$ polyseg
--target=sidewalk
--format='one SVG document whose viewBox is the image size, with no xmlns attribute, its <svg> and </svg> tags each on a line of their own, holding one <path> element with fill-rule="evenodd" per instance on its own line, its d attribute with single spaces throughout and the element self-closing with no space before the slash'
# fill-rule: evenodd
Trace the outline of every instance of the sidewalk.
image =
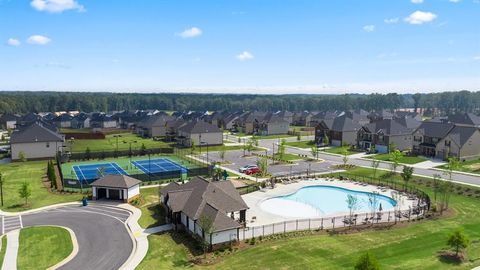
<svg viewBox="0 0 480 270">
<path fill-rule="evenodd" d="M 138 223 L 138 220 L 142 214 L 140 209 L 128 204 L 123 204 L 118 207 L 128 210 L 132 212 L 132 214 L 127 221 L 127 225 L 130 230 L 133 234 L 133 236 L 131 235 L 134 245 L 132 252 L 130 256 L 120 269 L 135 269 L 142 261 L 148 252 L 149 246 L 147 237 L 151 234 L 171 230 L 173 225 L 169 224 L 160 226 L 147 229 L 142 229 Z"/>
<path fill-rule="evenodd" d="M 20 230 L 15 230 L 6 234 L 7 240 L 6 252 L 5 255 L 2 267 L 1 269 L 12 270 L 16 270 L 17 268 L 17 260 L 19 244 L 19 234 Z"/>
</svg>

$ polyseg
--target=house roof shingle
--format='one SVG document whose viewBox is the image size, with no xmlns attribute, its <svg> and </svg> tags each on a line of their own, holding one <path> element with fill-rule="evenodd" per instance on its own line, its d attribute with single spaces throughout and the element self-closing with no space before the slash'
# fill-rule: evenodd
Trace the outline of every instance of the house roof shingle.
<svg viewBox="0 0 480 270">
<path fill-rule="evenodd" d="M 141 181 L 126 175 L 106 175 L 92 183 L 91 185 L 97 187 L 103 187 L 120 188 L 127 189 L 136 185 L 140 185 Z"/>
<path fill-rule="evenodd" d="M 27 126 L 23 126 L 13 132 L 10 140 L 12 144 L 19 143 L 45 142 L 63 142 L 63 137 L 59 134 L 37 123 L 33 123 Z"/>
</svg>

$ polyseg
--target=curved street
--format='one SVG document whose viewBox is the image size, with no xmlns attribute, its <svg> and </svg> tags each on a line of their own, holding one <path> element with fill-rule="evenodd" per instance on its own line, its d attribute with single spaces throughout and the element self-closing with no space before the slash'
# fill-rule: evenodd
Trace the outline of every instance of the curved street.
<svg viewBox="0 0 480 270">
<path fill-rule="evenodd" d="M 74 270 L 79 269 L 119 269 L 128 259 L 133 249 L 133 241 L 127 228 L 125 223 L 131 214 L 129 211 L 116 207 L 96 203 L 85 207 L 78 205 L 71 205 L 20 215 L 19 218 L 22 222 L 20 223 L 18 228 L 13 227 L 9 227 L 10 230 L 33 226 L 44 225 L 61 226 L 69 228 L 75 233 L 79 247 L 77 256 L 58 269 L 70 269 Z"/>
</svg>

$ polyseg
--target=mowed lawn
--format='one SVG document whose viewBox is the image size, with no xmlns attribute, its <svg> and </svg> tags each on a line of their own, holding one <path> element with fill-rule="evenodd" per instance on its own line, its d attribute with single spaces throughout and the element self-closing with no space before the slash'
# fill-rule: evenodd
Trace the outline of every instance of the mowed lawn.
<svg viewBox="0 0 480 270">
<path fill-rule="evenodd" d="M 42 178 L 46 175 L 47 161 L 31 161 L 27 162 L 18 162 L 7 164 L 0 164 L 0 171 L 3 175 L 3 182 L 4 206 L 0 208 L 5 211 L 20 211 L 28 209 L 41 207 L 53 204 L 76 201 L 80 201 L 83 195 L 77 194 L 57 194 L 49 192 L 42 182 Z M 28 206 L 25 206 L 25 200 L 19 197 L 19 190 L 24 182 L 30 183 L 31 191 L 31 196 L 28 200 Z"/>
<path fill-rule="evenodd" d="M 160 193 L 160 187 L 156 187 L 140 188 L 141 200 L 141 204 L 136 206 L 141 210 L 142 214 L 138 222 L 142 228 L 148 228 L 158 226 L 165 224 L 165 220 L 164 215 L 165 217 L 164 208 L 160 204 L 159 191 Z"/>
<path fill-rule="evenodd" d="M 218 269 L 352 269 L 357 258 L 367 250 L 379 259 L 380 269 L 470 269 L 480 265 L 480 206 L 480 199 L 456 195 L 451 195 L 450 206 L 456 213 L 451 217 L 434 220 L 417 221 L 394 229 L 371 230 L 345 235 L 331 235 L 323 234 L 276 240 L 264 242 L 227 256 L 219 263 L 207 267 L 193 266 L 193 268 Z M 192 264 L 188 260 L 188 250 L 184 245 L 176 243 L 170 234 L 148 236 L 151 249 L 142 263 L 137 269 L 177 269 L 192 268 Z M 457 228 L 462 228 L 472 241 L 472 245 L 467 250 L 468 260 L 462 264 L 457 264 L 445 261 L 438 256 L 439 252 L 448 248 L 446 244 L 448 235 Z M 354 174 L 372 176 L 372 169 L 359 168 L 349 171 Z M 430 193 L 431 189 L 421 185 L 422 190 Z M 399 181 L 400 177 L 396 175 L 395 179 Z M 379 175 L 386 172 L 378 172 Z"/>
<path fill-rule="evenodd" d="M 335 154 L 343 155 L 343 147 L 334 147 L 326 148 L 324 149 L 320 147 L 319 150 L 323 151 L 328 153 Z M 362 151 L 358 151 L 352 150 L 351 149 L 347 147 L 347 151 L 348 155 L 350 155 L 362 153 Z"/>
<path fill-rule="evenodd" d="M 58 263 L 70 255 L 73 250 L 72 240 L 69 233 L 66 229 L 58 227 L 42 226 L 37 227 L 32 227 L 21 229 L 19 239 L 19 247 L 17 261 L 18 269 L 46 269 Z"/>
<path fill-rule="evenodd" d="M 472 160 L 461 162 L 459 168 L 456 170 L 463 172 L 478 174 L 480 174 L 480 160 L 478 159 L 474 159 L 476 160 Z M 448 169 L 448 165 L 442 165 L 440 166 L 437 167 L 443 169 Z"/>
<path fill-rule="evenodd" d="M 399 159 L 399 163 L 408 164 L 414 164 L 426 161 L 426 159 L 422 157 L 418 156 L 403 156 Z M 392 161 L 390 157 L 390 154 L 377 154 L 368 157 L 366 158 L 374 159 L 382 161 Z"/>
<path fill-rule="evenodd" d="M 161 141 L 157 141 L 150 138 L 143 138 L 131 133 L 124 133 L 116 135 L 107 135 L 105 139 L 95 140 L 74 140 L 73 147 L 70 147 L 70 141 L 67 141 L 67 150 L 72 149 L 72 152 L 85 152 L 88 146 L 92 152 L 109 151 L 115 151 L 117 148 L 117 137 L 113 136 L 122 136 L 118 138 L 118 150 L 130 150 L 130 142 L 131 144 L 132 150 L 140 150 L 143 144 L 147 148 L 158 148 L 171 147 L 171 143 Z"/>
<path fill-rule="evenodd" d="M 300 148 L 306 148 L 310 149 L 311 147 L 315 145 L 316 144 L 312 141 L 297 141 L 293 142 L 288 142 L 284 143 L 288 146 L 290 146 Z"/>
</svg>

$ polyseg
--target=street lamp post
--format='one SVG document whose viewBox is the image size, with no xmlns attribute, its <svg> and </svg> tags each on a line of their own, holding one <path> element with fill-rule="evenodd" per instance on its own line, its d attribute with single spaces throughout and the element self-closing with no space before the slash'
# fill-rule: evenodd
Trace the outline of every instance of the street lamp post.
<svg viewBox="0 0 480 270">
<path fill-rule="evenodd" d="M 150 151 L 148 151 L 149 166 L 148 177 L 149 175 L 149 183 L 151 180 L 151 160 Z"/>
</svg>

